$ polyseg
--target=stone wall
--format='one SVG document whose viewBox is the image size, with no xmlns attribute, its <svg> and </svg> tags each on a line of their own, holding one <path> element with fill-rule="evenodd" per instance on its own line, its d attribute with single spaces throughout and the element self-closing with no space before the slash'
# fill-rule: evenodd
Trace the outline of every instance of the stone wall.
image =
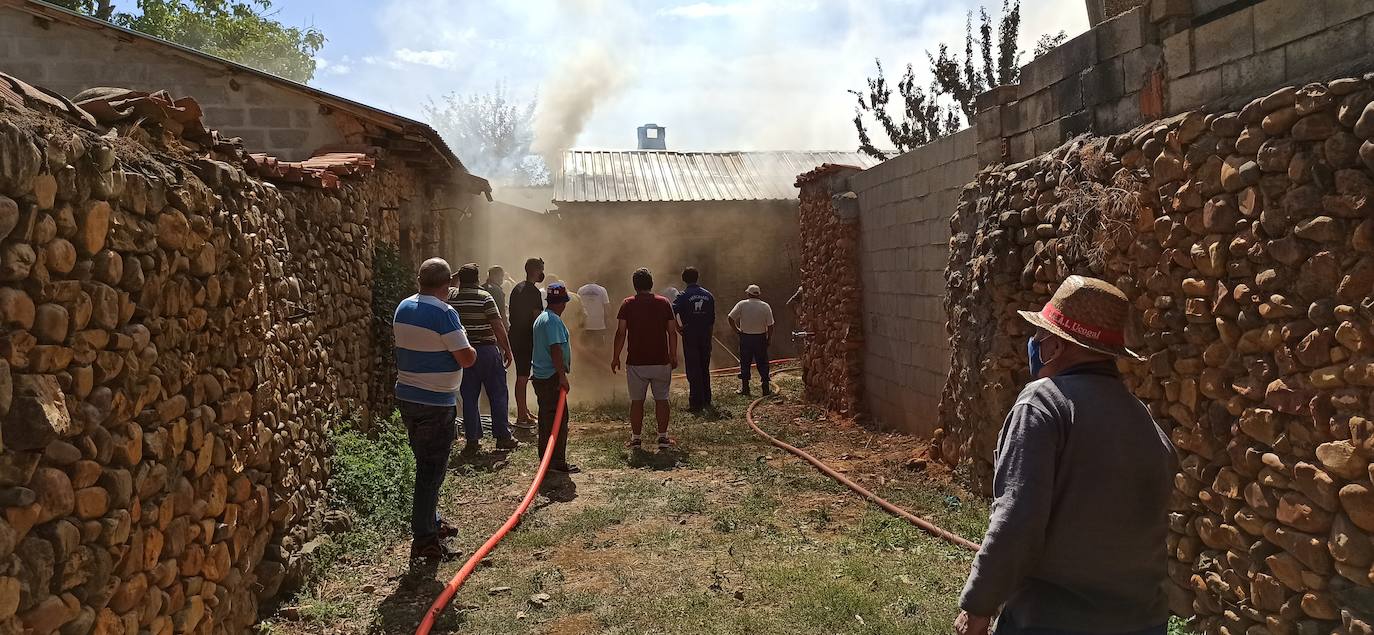
<svg viewBox="0 0 1374 635">
<path fill-rule="evenodd" d="M 808 398 L 843 416 L 860 417 L 864 414 L 863 389 L 863 292 L 859 261 L 860 232 L 857 195 L 849 189 L 848 178 L 860 171 L 856 167 L 825 164 L 797 178 L 800 191 L 799 223 L 801 244 L 805 245 L 800 266 L 801 283 L 805 296 L 798 306 L 798 328 L 806 334 L 799 354 Z"/>
<path fill-rule="evenodd" d="M 388 171 L 329 190 L 267 184 L 243 172 L 244 153 L 217 160 L 154 142 L 155 154 L 133 140 L 66 123 L 53 115 L 0 104 L 0 459 L 0 632 L 52 633 L 179 632 L 241 632 L 255 622 L 258 602 L 301 573 L 302 557 L 314 544 L 328 461 L 325 428 L 345 411 L 367 413 L 375 356 L 370 303 L 375 210 L 393 205 L 398 176 Z"/>
<path fill-rule="evenodd" d="M 1235 112 L 1193 112 L 1118 136 L 1078 141 L 1032 161 L 982 172 L 960 199 L 947 277 L 954 356 L 941 413 L 943 459 L 973 465 L 973 475 L 986 485 L 1000 421 L 1027 378 L 1024 343 L 1031 330 L 1013 312 L 1042 306 L 1060 280 L 1073 272 L 1101 277 L 1118 285 L 1133 301 L 1133 321 L 1126 341 L 1149 361 L 1121 364 L 1128 384 L 1168 432 L 1182 457 L 1170 513 L 1171 595 L 1175 612 L 1198 615 L 1208 633 L 1374 633 L 1374 542 L 1373 428 L 1369 387 L 1374 384 L 1374 110 L 1374 85 L 1357 77 L 1275 91 Z"/>
<path fill-rule="evenodd" d="M 848 182 L 858 199 L 860 221 L 859 260 L 863 295 L 864 368 L 863 381 L 867 408 L 879 426 L 927 436 L 935 429 L 934 414 L 948 366 L 948 341 L 941 299 L 944 294 L 943 272 L 948 253 L 948 219 L 955 209 L 959 189 L 976 175 L 975 143 L 977 131 L 970 128 L 853 175 Z M 826 299 L 808 295 L 808 303 L 825 303 Z"/>
</svg>

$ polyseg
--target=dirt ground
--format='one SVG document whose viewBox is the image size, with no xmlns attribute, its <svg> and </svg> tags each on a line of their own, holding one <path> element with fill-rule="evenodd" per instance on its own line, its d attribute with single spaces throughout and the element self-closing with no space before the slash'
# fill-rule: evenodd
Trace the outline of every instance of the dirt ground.
<svg viewBox="0 0 1374 635">
<path fill-rule="evenodd" d="M 569 453 L 584 472 L 556 482 L 456 596 L 434 632 L 579 634 L 584 633 L 946 633 L 956 614 L 956 598 L 969 568 L 970 554 L 927 535 L 862 500 L 796 458 L 764 443 L 744 423 L 746 399 L 733 395 L 734 378 L 720 378 L 715 389 L 724 417 L 710 422 L 675 411 L 673 430 L 679 444 L 673 451 L 631 453 L 623 447 L 629 431 L 622 405 L 575 409 Z M 785 374 L 779 378 L 781 397 L 758 408 L 759 424 L 783 440 L 806 449 L 887 498 L 972 540 L 980 539 L 986 523 L 987 502 L 967 494 L 934 465 L 920 460 L 924 449 L 908 436 L 872 433 L 799 402 L 800 380 Z M 346 554 L 320 581 L 281 607 L 261 624 L 267 633 L 412 633 L 427 607 L 462 561 L 409 568 L 406 539 L 399 539 L 363 552 Z M 444 517 L 462 529 L 451 545 L 470 554 L 506 519 L 525 492 L 536 467 L 531 443 L 507 457 L 491 454 L 453 465 L 441 503 Z"/>
</svg>

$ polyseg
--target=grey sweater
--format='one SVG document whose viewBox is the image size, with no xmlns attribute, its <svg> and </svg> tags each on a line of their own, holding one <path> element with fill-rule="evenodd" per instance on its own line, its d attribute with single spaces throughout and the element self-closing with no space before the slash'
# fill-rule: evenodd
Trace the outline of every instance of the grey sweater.
<svg viewBox="0 0 1374 635">
<path fill-rule="evenodd" d="M 1162 586 L 1166 578 L 1167 507 L 1178 460 L 1173 446 L 1140 401 L 1124 386 L 1112 362 L 1077 366 L 1054 377 L 1032 382 L 1023 390 L 1006 419 L 997 445 L 991 522 L 960 600 L 961 608 L 974 615 L 991 616 L 1002 606 L 1020 627 L 1063 629 L 1091 633 L 1120 633 L 1157 626 L 1168 619 L 1167 599 Z"/>
</svg>

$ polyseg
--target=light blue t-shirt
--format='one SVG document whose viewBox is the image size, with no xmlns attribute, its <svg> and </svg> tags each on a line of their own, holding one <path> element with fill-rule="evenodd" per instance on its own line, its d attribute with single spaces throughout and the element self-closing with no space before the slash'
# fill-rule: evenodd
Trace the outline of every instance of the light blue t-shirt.
<svg viewBox="0 0 1374 635">
<path fill-rule="evenodd" d="M 395 394 L 398 399 L 426 405 L 445 406 L 456 406 L 455 393 L 461 381 L 461 369 L 453 354 L 470 346 L 456 310 L 443 301 L 431 296 L 417 294 L 405 299 L 398 305 L 393 320 L 393 329 L 397 370 Z"/>
<path fill-rule="evenodd" d="M 569 332 L 561 318 L 555 313 L 546 309 L 536 318 L 533 327 L 532 377 L 536 379 L 547 379 L 557 374 L 549 346 L 560 344 L 565 365 L 565 372 L 570 372 L 571 354 L 569 343 Z"/>
</svg>

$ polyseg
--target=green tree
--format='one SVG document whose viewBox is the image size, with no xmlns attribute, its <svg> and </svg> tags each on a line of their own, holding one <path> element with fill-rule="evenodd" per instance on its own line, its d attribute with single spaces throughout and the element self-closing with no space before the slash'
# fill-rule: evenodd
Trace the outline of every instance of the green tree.
<svg viewBox="0 0 1374 635">
<path fill-rule="evenodd" d="M 128 28 L 295 81 L 305 83 L 313 77 L 316 66 L 314 55 L 325 43 L 324 34 L 312 27 L 289 27 L 274 19 L 271 0 L 138 0 L 136 10 L 130 12 L 116 11 L 111 0 L 52 0 L 59 6 Z"/>
<path fill-rule="evenodd" d="M 854 122 L 860 141 L 859 151 L 884 160 L 889 155 L 873 143 L 865 121 L 868 116 L 879 123 L 894 151 L 903 153 L 961 129 L 976 113 L 975 98 L 990 88 L 1015 82 L 1018 78 L 1021 53 L 1017 46 L 1021 16 L 1019 0 L 1003 0 L 1002 15 L 997 19 L 995 30 L 992 16 L 984 9 L 980 9 L 977 33 L 971 11 L 967 18 L 963 55 L 951 52 L 948 45 L 941 43 L 936 54 L 927 53 L 932 81 L 928 89 L 917 88 L 913 67 L 909 63 L 897 87 L 902 109 L 901 118 L 895 118 L 886 110 L 892 99 L 892 91 L 884 77 L 881 62 L 877 60 L 877 75 L 867 78 L 868 91 L 848 91 L 858 98 Z"/>
<path fill-rule="evenodd" d="M 482 175 L 498 185 L 528 186 L 547 185 L 550 181 L 549 170 L 542 157 L 531 151 L 533 136 L 532 122 L 537 100 L 522 101 L 511 96 L 504 85 L 498 84 L 488 92 L 463 95 L 450 93 L 436 102 L 432 100 L 423 107 L 425 117 L 446 140 L 472 173 Z"/>
</svg>

